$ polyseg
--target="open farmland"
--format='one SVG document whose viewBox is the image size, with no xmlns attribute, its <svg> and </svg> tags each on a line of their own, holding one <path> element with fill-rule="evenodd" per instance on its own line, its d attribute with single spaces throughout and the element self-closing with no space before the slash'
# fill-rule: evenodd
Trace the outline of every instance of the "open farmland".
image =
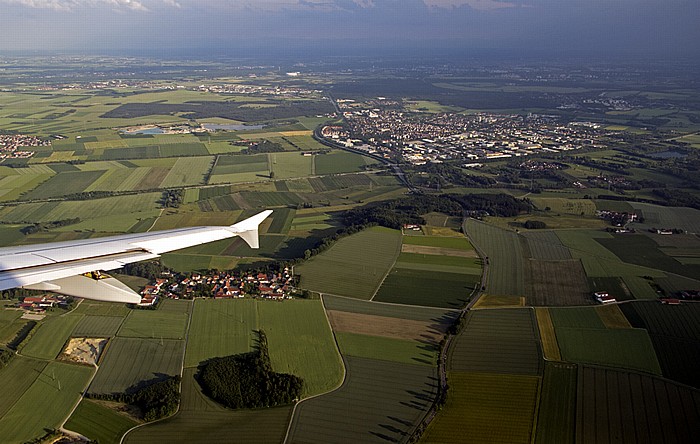
<svg viewBox="0 0 700 444">
<path fill-rule="evenodd" d="M 622 311 L 633 327 L 647 329 L 653 344 L 664 376 L 694 387 L 700 387 L 700 379 L 697 372 L 697 363 L 700 358 L 700 306 L 693 304 L 684 304 L 677 306 L 662 305 L 657 302 L 637 302 L 620 306 Z"/>
<path fill-rule="evenodd" d="M 366 334 L 346 333 L 336 332 L 336 339 L 343 356 L 350 356 L 403 363 L 432 366 L 436 366 L 439 349 L 434 341 L 398 339 L 389 337 L 371 336 Z"/>
<path fill-rule="evenodd" d="M 460 334 L 456 337 L 454 345 L 449 349 L 448 370 L 452 372 L 486 372 L 536 375 L 541 372 L 542 362 L 533 309 L 499 309 L 497 310 L 474 310 L 469 313 L 466 325 Z"/>
<path fill-rule="evenodd" d="M 662 442 L 691 443 L 700 435 L 700 392 L 689 388 L 646 375 L 584 366 L 579 369 L 578 382 L 576 442 L 610 442 L 631 443 L 658 443 Z"/>
<path fill-rule="evenodd" d="M 69 413 L 89 381 L 94 369 L 90 367 L 54 362 L 47 365 L 21 397 L 0 420 L 0 434 L 6 442 L 24 442 L 43 436 L 47 429 L 57 428 Z"/>
<path fill-rule="evenodd" d="M 22 349 L 21 353 L 27 356 L 49 360 L 54 359 L 58 355 L 74 329 L 83 316 L 81 315 L 67 314 L 67 315 L 50 318 L 43 321 L 31 338 Z"/>
<path fill-rule="evenodd" d="M 347 375 L 344 383 L 339 389 L 326 395 L 305 401 L 297 406 L 290 430 L 289 442 L 319 443 L 377 443 L 389 441 L 400 441 L 413 431 L 432 401 L 436 393 L 436 374 L 433 368 L 423 365 L 414 365 L 352 357 L 347 357 Z"/>
<path fill-rule="evenodd" d="M 401 237 L 398 231 L 379 228 L 372 228 L 340 240 L 329 249 L 303 264 L 296 267 L 295 272 L 301 275 L 301 287 L 315 291 L 365 299 L 370 299 L 374 294 L 398 255 L 401 243 Z"/>
<path fill-rule="evenodd" d="M 6 384 L 3 388 L 3 395 L 0 399 L 0 418 L 2 418 L 23 395 L 42 372 L 47 363 L 44 361 L 37 360 L 20 356 L 15 356 L 9 363 L 0 370 L 0 377 L 4 381 L 12 381 L 12 384 Z"/>
<path fill-rule="evenodd" d="M 546 308 L 538 308 L 535 309 L 536 317 L 544 358 L 551 361 L 561 361 L 561 356 L 555 333 L 554 327 L 549 310 Z"/>
<path fill-rule="evenodd" d="M 551 261 L 562 261 L 571 259 L 571 255 L 568 248 L 563 245 L 557 235 L 554 231 L 531 231 L 523 234 L 527 241 L 532 259 Z"/>
<path fill-rule="evenodd" d="M 180 410 L 175 416 L 134 430 L 125 437 L 124 442 L 129 444 L 161 442 L 189 444 L 195 441 L 211 443 L 230 443 L 234 435 L 236 444 L 277 444 L 283 441 L 291 415 L 291 406 L 253 410 L 244 410 L 232 411 L 217 404 L 204 395 L 194 377 L 195 369 L 186 369 L 183 376 Z"/>
<path fill-rule="evenodd" d="M 580 328 L 564 328 L 556 327 L 555 330 L 562 356 L 567 361 L 581 363 L 597 364 L 643 371 L 659 375 L 661 371 L 651 340 L 647 332 L 642 329 L 602 329 Z"/>
<path fill-rule="evenodd" d="M 129 314 L 131 310 L 127 306 L 126 304 L 120 304 L 96 301 L 87 299 L 84 299 L 78 303 L 78 305 L 72 313 L 79 314 L 83 314 L 91 316 L 123 317 Z"/>
<path fill-rule="evenodd" d="M 52 198 L 77 193 L 81 193 L 104 173 L 104 171 L 94 171 L 86 172 L 78 171 L 76 172 L 65 172 L 58 174 L 40 185 L 32 191 L 26 194 L 23 198 L 28 200 Z"/>
<path fill-rule="evenodd" d="M 596 303 L 588 290 L 588 284 L 582 264 L 579 260 L 535 260 L 531 259 L 527 261 L 526 279 L 528 291 L 527 299 L 529 304 L 539 306 L 590 305 Z"/>
<path fill-rule="evenodd" d="M 161 338 L 174 339 L 184 339 L 188 318 L 187 312 L 163 310 L 158 310 L 132 310 L 120 328 L 118 334 L 121 337 L 127 337 L 148 338 L 157 339 Z M 172 301 L 165 301 L 163 305 Z"/>
<path fill-rule="evenodd" d="M 481 280 L 479 275 L 410 269 L 395 267 L 386 277 L 373 300 L 380 302 L 384 302 L 446 308 L 460 308 L 466 304 L 471 293 Z"/>
<path fill-rule="evenodd" d="M 562 363 L 545 363 L 541 392 L 541 397 L 537 422 L 535 442 L 544 444 L 549 443 L 565 444 L 574 442 L 574 434 L 576 419 L 577 365 Z"/>
<path fill-rule="evenodd" d="M 324 295 L 323 300 L 326 310 L 338 311 L 411 320 L 429 322 L 432 329 L 442 330 L 447 325 L 451 324 L 459 315 L 459 311 L 450 311 L 442 309 L 428 309 L 420 307 L 392 305 L 376 303 L 349 298 L 340 297 L 328 295 Z"/>
<path fill-rule="evenodd" d="M 448 372 L 450 392 L 445 405 L 423 435 L 422 442 L 431 443 L 461 443 L 466 442 L 485 443 L 515 443 L 527 444 L 531 443 L 537 405 L 540 378 L 536 376 L 478 373 Z"/>
<path fill-rule="evenodd" d="M 334 150 L 327 154 L 323 154 L 314 156 L 315 168 L 315 173 L 319 175 L 336 174 L 354 172 L 362 170 L 368 164 L 376 162 L 361 155 L 340 150 Z"/>
<path fill-rule="evenodd" d="M 146 339 L 124 338 L 117 337 L 111 340 L 104 352 L 99 369 L 89 388 L 89 392 L 99 394 L 120 393 L 132 390 L 141 382 L 156 379 L 161 379 L 166 375 L 179 375 L 183 356 L 183 345 L 182 341 L 167 339 Z"/>
<path fill-rule="evenodd" d="M 83 317 L 72 332 L 72 336 L 77 337 L 110 337 L 115 336 L 124 319 L 123 317 L 109 316 L 96 316 L 88 315 Z"/>
<path fill-rule="evenodd" d="M 320 301 L 287 301 L 280 303 L 271 301 L 239 300 L 200 300 L 196 300 L 189 337 L 185 365 L 192 368 L 208 358 L 249 352 L 257 339 L 255 330 L 264 330 L 268 338 L 271 363 L 275 371 L 294 374 L 305 379 L 304 395 L 320 394 L 337 386 L 342 379 L 342 366 Z"/>
<path fill-rule="evenodd" d="M 449 323 L 437 323 L 431 320 L 425 321 L 406 319 L 391 317 L 332 310 L 328 310 L 327 314 L 334 332 L 354 333 L 408 340 L 422 340 L 437 345 L 445 334 Z"/>
<path fill-rule="evenodd" d="M 506 231 L 469 218 L 465 224 L 465 231 L 473 242 L 482 250 L 489 260 L 489 271 L 486 289 L 487 293 L 495 295 L 502 295 L 521 296 L 525 294 L 525 269 L 523 251 L 518 235 L 513 232 Z"/>
<path fill-rule="evenodd" d="M 111 409 L 94 402 L 87 399 L 83 399 L 66 423 L 65 428 L 78 433 L 100 443 L 109 444 L 115 444 L 119 443 L 122 436 L 131 428 L 137 425 L 137 422 L 124 414 L 118 413 Z"/>
</svg>

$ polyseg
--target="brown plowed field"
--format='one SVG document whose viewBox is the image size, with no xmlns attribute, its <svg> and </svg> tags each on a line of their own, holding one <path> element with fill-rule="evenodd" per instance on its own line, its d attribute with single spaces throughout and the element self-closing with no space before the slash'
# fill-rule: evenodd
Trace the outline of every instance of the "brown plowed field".
<svg viewBox="0 0 700 444">
<path fill-rule="evenodd" d="M 441 340 L 444 335 L 448 325 L 436 323 L 362 314 L 330 310 L 327 313 L 334 331 L 387 337 L 400 339 L 430 341 L 437 343 Z"/>
</svg>

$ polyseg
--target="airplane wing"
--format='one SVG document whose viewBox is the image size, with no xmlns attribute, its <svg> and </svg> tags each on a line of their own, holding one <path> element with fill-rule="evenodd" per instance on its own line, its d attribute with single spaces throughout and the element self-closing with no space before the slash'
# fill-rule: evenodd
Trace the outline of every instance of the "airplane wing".
<svg viewBox="0 0 700 444">
<path fill-rule="evenodd" d="M 118 269 L 129 263 L 156 258 L 167 252 L 224 239 L 239 236 L 252 248 L 259 248 L 258 227 L 273 211 L 267 210 L 231 226 L 207 226 L 176 229 L 145 233 L 120 235 L 102 238 L 13 247 L 0 248 L 0 290 L 19 287 L 30 289 L 49 291 L 83 298 L 114 302 L 139 303 L 142 297 L 114 278 L 96 279 L 82 275 L 93 271 Z"/>
</svg>

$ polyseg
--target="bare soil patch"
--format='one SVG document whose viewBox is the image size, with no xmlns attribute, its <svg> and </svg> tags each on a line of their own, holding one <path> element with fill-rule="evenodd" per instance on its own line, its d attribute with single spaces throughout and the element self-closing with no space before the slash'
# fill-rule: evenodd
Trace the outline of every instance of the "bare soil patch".
<svg viewBox="0 0 700 444">
<path fill-rule="evenodd" d="M 68 344 L 65 348 L 61 356 L 62 359 L 77 363 L 93 365 L 97 362 L 108 341 L 106 338 L 71 338 Z"/>
</svg>

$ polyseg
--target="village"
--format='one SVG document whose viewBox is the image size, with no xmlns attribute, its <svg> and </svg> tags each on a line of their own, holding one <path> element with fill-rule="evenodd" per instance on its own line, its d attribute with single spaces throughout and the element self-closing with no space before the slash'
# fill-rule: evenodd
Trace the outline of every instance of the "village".
<svg viewBox="0 0 700 444">
<path fill-rule="evenodd" d="M 51 145 L 50 141 L 42 139 L 38 137 L 20 134 L 0 134 L 0 159 L 13 158 L 30 158 L 34 153 L 32 150 L 25 149 L 30 147 L 45 146 Z"/>
<path fill-rule="evenodd" d="M 141 291 L 142 299 L 138 306 L 147 307 L 157 305 L 159 298 L 183 299 L 190 299 L 196 297 L 211 297 L 217 299 L 227 299 L 251 297 L 276 300 L 291 299 L 294 292 L 294 279 L 289 268 L 285 267 L 282 271 L 277 273 L 269 272 L 235 273 L 230 271 L 215 273 L 210 275 L 197 273 L 189 275 L 177 274 L 167 271 L 146 286 Z"/>
</svg>

